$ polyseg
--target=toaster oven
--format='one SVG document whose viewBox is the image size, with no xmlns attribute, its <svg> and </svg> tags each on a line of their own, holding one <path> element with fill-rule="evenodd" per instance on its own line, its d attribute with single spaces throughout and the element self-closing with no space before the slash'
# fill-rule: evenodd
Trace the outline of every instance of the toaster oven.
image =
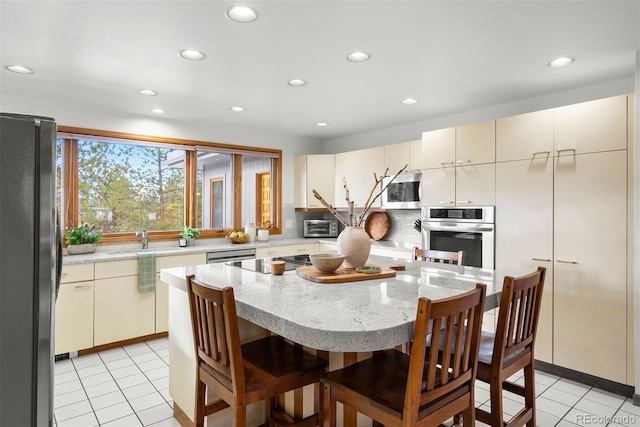
<svg viewBox="0 0 640 427">
<path fill-rule="evenodd" d="M 338 221 L 333 219 L 315 219 L 313 220 L 304 220 L 303 231 L 303 237 L 338 237 Z"/>
</svg>

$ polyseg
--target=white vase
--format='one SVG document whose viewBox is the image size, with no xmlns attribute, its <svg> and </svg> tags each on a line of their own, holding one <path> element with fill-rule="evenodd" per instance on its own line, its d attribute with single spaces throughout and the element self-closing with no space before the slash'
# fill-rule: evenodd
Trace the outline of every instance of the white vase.
<svg viewBox="0 0 640 427">
<path fill-rule="evenodd" d="M 337 239 L 337 252 L 346 256 L 342 266 L 345 268 L 355 268 L 365 265 L 370 253 L 371 245 L 370 235 L 361 227 L 349 226 L 344 229 L 339 235 Z"/>
</svg>

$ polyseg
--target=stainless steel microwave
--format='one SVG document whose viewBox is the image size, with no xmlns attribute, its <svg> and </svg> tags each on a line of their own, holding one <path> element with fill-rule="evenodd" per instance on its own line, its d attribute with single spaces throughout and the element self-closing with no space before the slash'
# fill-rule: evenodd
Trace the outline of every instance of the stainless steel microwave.
<svg viewBox="0 0 640 427">
<path fill-rule="evenodd" d="M 331 219 L 318 219 L 316 220 L 304 220 L 303 227 L 303 233 L 304 237 L 338 237 L 338 221 Z"/>
<path fill-rule="evenodd" d="M 381 204 L 382 208 L 391 209 L 417 209 L 421 208 L 421 183 L 422 173 L 408 173 L 399 175 L 391 181 L 393 177 L 383 177 L 381 185 L 384 190 L 381 195 Z"/>
</svg>

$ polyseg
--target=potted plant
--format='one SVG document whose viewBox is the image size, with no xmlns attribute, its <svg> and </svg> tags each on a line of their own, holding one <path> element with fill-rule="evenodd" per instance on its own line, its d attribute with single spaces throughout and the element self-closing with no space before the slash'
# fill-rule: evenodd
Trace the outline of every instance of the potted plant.
<svg viewBox="0 0 640 427">
<path fill-rule="evenodd" d="M 95 229 L 95 226 L 84 223 L 84 224 L 77 226 L 73 226 L 65 231 L 65 241 L 68 246 L 67 251 L 69 255 L 92 253 L 96 251 L 96 244 L 102 237 L 102 232 Z"/>
<path fill-rule="evenodd" d="M 179 234 L 179 246 L 181 247 L 190 246 L 194 246 L 194 241 L 200 234 L 200 230 L 194 227 L 184 226 L 182 230 Z"/>
</svg>

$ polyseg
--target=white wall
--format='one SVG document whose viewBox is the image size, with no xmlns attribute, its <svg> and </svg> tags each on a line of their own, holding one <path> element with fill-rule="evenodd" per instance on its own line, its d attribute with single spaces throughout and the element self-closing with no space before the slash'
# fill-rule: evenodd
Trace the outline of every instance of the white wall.
<svg viewBox="0 0 640 427">
<path fill-rule="evenodd" d="M 635 126 L 634 145 L 634 213 L 635 211 L 634 220 L 634 285 L 635 305 L 634 309 L 635 361 L 635 389 L 634 404 L 640 405 L 640 231 L 640 129 L 640 50 L 636 50 L 636 57 L 635 84 L 635 94 L 634 117 Z"/>
<path fill-rule="evenodd" d="M 435 118 L 384 129 L 375 130 L 360 134 L 328 140 L 324 142 L 325 153 L 336 153 L 421 139 L 422 132 L 493 119 L 587 101 L 630 93 L 634 91 L 634 77 L 624 78 L 594 85 L 503 104 L 457 114 Z M 371 128 L 375 128 L 375 123 L 371 123 Z"/>
</svg>

